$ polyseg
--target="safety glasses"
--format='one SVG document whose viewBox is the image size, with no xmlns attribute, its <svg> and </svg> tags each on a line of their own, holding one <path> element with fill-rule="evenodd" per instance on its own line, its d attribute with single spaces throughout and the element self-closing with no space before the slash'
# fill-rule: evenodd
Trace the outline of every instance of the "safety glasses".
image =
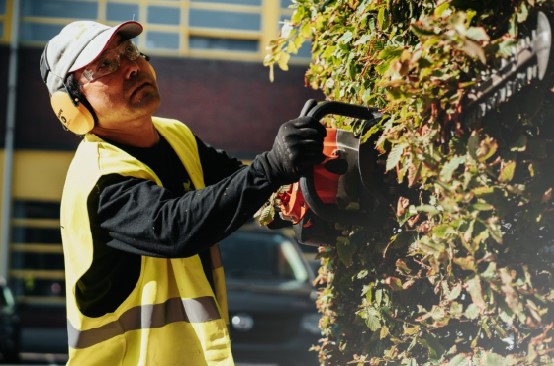
<svg viewBox="0 0 554 366">
<path fill-rule="evenodd" d="M 92 82 L 113 73 L 119 69 L 121 55 L 132 61 L 136 61 L 137 58 L 142 55 L 131 40 L 125 40 L 116 47 L 105 51 L 101 55 L 95 62 L 87 66 L 81 75 L 89 82 Z"/>
</svg>

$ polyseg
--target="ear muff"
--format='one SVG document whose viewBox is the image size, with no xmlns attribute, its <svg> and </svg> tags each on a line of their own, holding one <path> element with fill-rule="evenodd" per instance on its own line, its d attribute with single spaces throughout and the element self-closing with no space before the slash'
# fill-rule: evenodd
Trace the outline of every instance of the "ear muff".
<svg viewBox="0 0 554 366">
<path fill-rule="evenodd" d="M 55 91 L 50 98 L 52 108 L 56 116 L 66 129 L 78 135 L 83 135 L 89 132 L 94 126 L 95 119 L 91 111 L 76 97 L 72 97 L 66 84 L 66 79 L 52 72 L 48 62 L 47 55 L 48 42 L 41 55 L 40 64 L 40 69 L 42 80 L 47 86 L 52 87 L 49 83 L 51 76 L 62 82 L 62 89 Z"/>
<path fill-rule="evenodd" d="M 51 105 L 57 117 L 64 126 L 66 128 L 70 131 L 78 135 L 83 135 L 91 131 L 94 127 L 94 118 L 92 114 L 85 105 L 77 100 L 76 98 L 72 98 L 68 92 L 62 90 L 54 92 L 51 96 Z"/>
<path fill-rule="evenodd" d="M 94 116 L 88 108 L 76 97 L 72 97 L 66 87 L 65 90 L 60 90 L 53 93 L 50 98 L 52 108 L 57 117 L 66 129 L 78 135 L 84 135 L 89 132 L 94 128 L 95 122 Z M 142 54 L 145 59 L 150 70 L 155 79 L 156 78 L 156 74 L 155 70 L 149 61 L 150 58 L 146 55 Z M 45 71 L 43 78 L 45 81 L 47 73 Z"/>
</svg>

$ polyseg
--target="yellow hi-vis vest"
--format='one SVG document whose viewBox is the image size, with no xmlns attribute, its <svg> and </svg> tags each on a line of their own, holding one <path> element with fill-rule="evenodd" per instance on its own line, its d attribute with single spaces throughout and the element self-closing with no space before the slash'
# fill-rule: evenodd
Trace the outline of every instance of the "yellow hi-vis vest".
<svg viewBox="0 0 554 366">
<path fill-rule="evenodd" d="M 87 317 L 80 312 L 75 295 L 77 283 L 93 263 L 93 244 L 87 208 L 88 197 L 100 177 L 111 173 L 151 180 L 161 186 L 161 181 L 151 169 L 122 150 L 94 135 L 90 134 L 84 137 L 69 168 L 63 192 L 61 207 L 61 229 L 65 262 L 69 355 L 68 365 L 100 365 L 104 366 L 151 365 L 167 366 L 180 365 L 192 366 L 233 365 L 228 328 L 227 302 L 222 268 L 217 245 L 211 248 L 214 280 L 216 289 L 215 295 L 207 279 L 198 255 L 186 258 L 169 259 L 143 256 L 141 260 L 141 272 L 135 287 L 131 293 L 115 311 L 96 318 Z M 171 145 L 183 163 L 196 189 L 204 187 L 203 176 L 195 138 L 189 129 L 178 121 L 159 118 L 152 118 L 156 129 Z"/>
</svg>

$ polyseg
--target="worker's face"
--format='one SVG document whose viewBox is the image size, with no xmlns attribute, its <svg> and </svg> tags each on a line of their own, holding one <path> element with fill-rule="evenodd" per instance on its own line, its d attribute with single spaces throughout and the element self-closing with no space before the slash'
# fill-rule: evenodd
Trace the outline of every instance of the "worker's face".
<svg viewBox="0 0 554 366">
<path fill-rule="evenodd" d="M 123 129 L 127 126 L 126 122 L 132 123 L 128 127 L 133 128 L 132 122 L 151 116 L 160 104 L 160 96 L 153 71 L 144 57 L 135 55 L 127 42 L 119 37 L 114 37 L 100 57 L 92 63 L 80 70 L 76 71 L 76 76 L 81 85 L 82 92 L 93 108 L 98 118 L 98 126 L 110 129 L 114 128 Z M 111 68 L 107 73 L 106 67 Z"/>
</svg>

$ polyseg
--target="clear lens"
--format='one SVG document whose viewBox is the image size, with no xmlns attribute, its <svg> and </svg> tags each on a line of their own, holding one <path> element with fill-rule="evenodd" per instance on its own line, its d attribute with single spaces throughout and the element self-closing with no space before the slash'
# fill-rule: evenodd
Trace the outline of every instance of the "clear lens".
<svg viewBox="0 0 554 366">
<path fill-rule="evenodd" d="M 131 40 L 126 40 L 119 45 L 118 47 L 107 50 L 99 57 L 97 61 L 90 65 L 84 70 L 82 75 L 90 82 L 91 82 L 100 78 L 108 75 L 118 70 L 120 65 L 120 58 L 122 54 L 131 61 L 134 61 L 141 55 L 137 48 Z"/>
</svg>

